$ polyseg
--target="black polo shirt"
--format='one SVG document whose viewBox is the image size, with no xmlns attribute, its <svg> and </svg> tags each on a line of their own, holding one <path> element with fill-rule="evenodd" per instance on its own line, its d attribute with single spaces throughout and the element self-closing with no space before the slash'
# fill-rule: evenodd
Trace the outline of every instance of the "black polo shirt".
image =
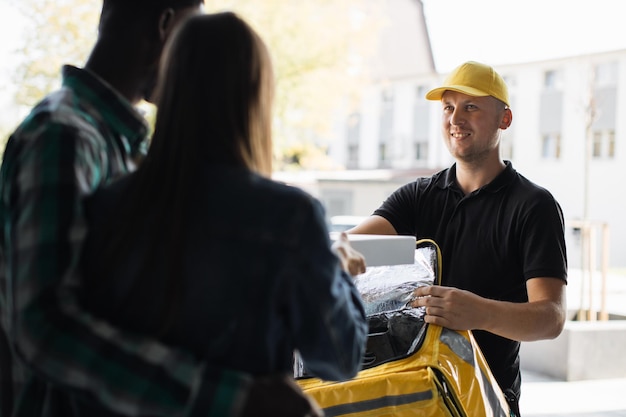
<svg viewBox="0 0 626 417">
<path fill-rule="evenodd" d="M 547 190 L 533 183 L 515 171 L 511 163 L 506 160 L 506 168 L 490 183 L 467 195 L 463 194 L 456 181 L 456 165 L 426 178 L 420 178 L 396 190 L 374 213 L 387 219 L 393 226 L 399 235 L 413 235 L 418 239 L 428 238 L 436 241 L 442 250 L 442 284 L 467 290 L 486 298 L 515 302 L 527 302 L 526 280 L 536 277 L 554 277 L 567 280 L 567 267 L 563 215 L 559 204 Z M 519 343 L 484 331 L 473 331 L 476 339 L 502 389 L 512 388 L 519 395 Z"/>
</svg>

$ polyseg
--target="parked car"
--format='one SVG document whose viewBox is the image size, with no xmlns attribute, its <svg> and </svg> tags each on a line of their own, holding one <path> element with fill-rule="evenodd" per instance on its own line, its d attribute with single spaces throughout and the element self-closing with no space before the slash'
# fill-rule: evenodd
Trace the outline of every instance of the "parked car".
<svg viewBox="0 0 626 417">
<path fill-rule="evenodd" d="M 339 215 L 330 217 L 329 232 L 342 232 L 354 227 L 368 217 L 366 216 Z"/>
</svg>

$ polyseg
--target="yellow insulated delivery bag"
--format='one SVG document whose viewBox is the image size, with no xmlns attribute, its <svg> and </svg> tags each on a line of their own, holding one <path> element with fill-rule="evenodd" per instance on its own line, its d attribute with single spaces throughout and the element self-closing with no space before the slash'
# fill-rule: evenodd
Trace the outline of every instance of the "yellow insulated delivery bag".
<svg viewBox="0 0 626 417">
<path fill-rule="evenodd" d="M 356 278 L 355 282 L 363 298 L 368 316 L 369 332 L 365 357 L 362 369 L 355 378 L 342 382 L 328 382 L 308 376 L 301 362 L 296 362 L 295 376 L 301 388 L 319 404 L 327 417 L 342 416 L 356 417 L 375 416 L 395 416 L 509 417 L 509 407 L 474 338 L 471 331 L 456 331 L 425 323 L 423 308 L 411 308 L 407 305 L 416 286 L 439 284 L 441 280 L 441 255 L 435 241 L 418 241 L 415 265 L 368 268 L 368 272 Z"/>
</svg>

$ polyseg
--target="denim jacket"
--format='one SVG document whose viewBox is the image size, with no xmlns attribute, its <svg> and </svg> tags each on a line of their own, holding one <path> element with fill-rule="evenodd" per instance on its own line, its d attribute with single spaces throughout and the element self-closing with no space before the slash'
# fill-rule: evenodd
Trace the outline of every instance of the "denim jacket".
<svg viewBox="0 0 626 417">
<path fill-rule="evenodd" d="M 309 373 L 328 380 L 343 380 L 354 376 L 359 370 L 367 336 L 367 326 L 362 302 L 350 276 L 341 270 L 338 258 L 332 251 L 322 205 L 304 191 L 262 177 L 242 168 L 220 166 L 207 168 L 204 176 L 198 179 L 194 203 L 188 207 L 187 230 L 182 231 L 184 238 L 184 254 L 180 280 L 182 293 L 177 320 L 162 337 L 163 342 L 189 350 L 200 359 L 232 369 L 256 375 L 292 372 L 293 351 L 298 351 Z M 150 242 L 138 235 L 128 254 L 128 261 L 105 282 L 99 282 L 88 290 L 85 298 L 89 308 L 112 321 L 139 332 L 151 332 L 168 295 L 164 282 L 165 271 L 142 290 L 139 298 L 129 298 L 131 283 L 143 262 L 161 262 L 172 248 L 164 241 L 159 246 L 159 256 L 146 259 L 145 248 Z M 84 257 L 87 270 L 101 248 L 104 231 L 115 213 L 114 206 L 121 198 L 128 198 L 124 192 L 132 178 L 132 174 L 93 195 L 87 203 L 90 226 Z M 142 229 L 159 228 L 147 212 Z"/>
</svg>

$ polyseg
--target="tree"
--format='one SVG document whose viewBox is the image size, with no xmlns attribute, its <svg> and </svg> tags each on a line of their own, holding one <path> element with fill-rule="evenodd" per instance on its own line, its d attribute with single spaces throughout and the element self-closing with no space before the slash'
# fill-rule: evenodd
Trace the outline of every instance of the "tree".
<svg viewBox="0 0 626 417">
<path fill-rule="evenodd" d="M 369 0 L 205 0 L 205 11 L 233 10 L 250 22 L 268 44 L 274 65 L 276 84 L 274 143 L 278 170 L 290 165 L 307 168 L 316 168 L 329 165 L 322 155 L 332 137 L 331 132 L 333 112 L 347 100 L 358 95 L 367 78 L 366 65 L 376 48 L 377 34 L 383 23 L 380 2 Z M 23 64 L 16 73 L 14 81 L 20 86 L 16 96 L 17 103 L 30 107 L 45 94 L 58 86 L 60 66 L 65 63 L 82 64 L 95 40 L 100 2 L 81 0 L 11 0 L 28 18 L 30 27 L 22 50 L 24 58 Z"/>
<path fill-rule="evenodd" d="M 276 157 L 281 170 L 290 166 L 318 169 L 333 166 L 324 155 L 331 138 L 333 110 L 359 93 L 367 79 L 366 64 L 375 50 L 378 32 L 382 25 L 380 1 L 346 0 L 265 0 L 261 2 L 254 0 L 207 0 L 207 9 L 233 9 L 253 24 L 268 44 L 273 57 L 277 86 L 275 109 L 276 120 L 274 134 Z"/>
<path fill-rule="evenodd" d="M 24 31 L 23 45 L 19 50 L 23 60 L 16 69 L 13 80 L 19 87 L 16 94 L 16 102 L 20 105 L 31 107 L 46 94 L 59 86 L 59 72 L 62 65 L 68 63 L 79 65 L 84 63 L 97 35 L 97 21 L 100 9 L 100 2 L 77 0 L 11 0 L 12 4 L 25 15 L 29 30 Z"/>
</svg>

